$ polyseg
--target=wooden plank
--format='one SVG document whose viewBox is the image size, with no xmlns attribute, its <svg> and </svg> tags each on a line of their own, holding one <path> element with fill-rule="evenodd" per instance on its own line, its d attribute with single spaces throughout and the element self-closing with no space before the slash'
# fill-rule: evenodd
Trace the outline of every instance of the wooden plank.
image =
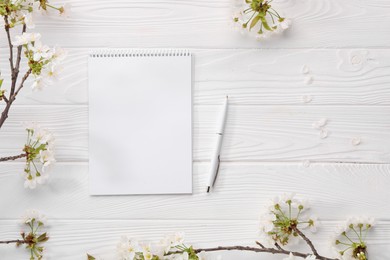
<svg viewBox="0 0 390 260">
<path fill-rule="evenodd" d="M 226 131 L 222 150 L 221 159 L 225 161 L 300 161 L 309 160 L 327 162 L 363 162 L 386 163 L 390 162 L 390 118 L 386 115 L 390 114 L 390 106 L 380 107 L 372 106 L 368 107 L 360 106 L 318 106 L 314 107 L 302 106 L 239 106 L 231 105 L 229 109 Z M 88 106 L 19 106 L 12 109 L 10 117 L 2 130 L 0 156 L 7 156 L 20 153 L 25 141 L 26 136 L 21 123 L 27 121 L 36 121 L 53 131 L 56 137 L 57 157 L 58 161 L 86 161 L 88 157 Z M 220 106 L 194 106 L 193 132 L 194 136 L 193 151 L 195 161 L 208 161 L 214 145 L 216 122 L 220 112 Z M 327 129 L 329 137 L 322 139 L 320 135 L 320 130 L 313 128 L 313 124 L 324 118 L 328 119 Z M 356 146 L 351 143 L 354 138 L 360 138 L 361 144 Z"/>
<path fill-rule="evenodd" d="M 316 1 L 306 0 L 300 1 L 280 0 L 273 3 L 275 8 L 293 20 L 293 25 L 282 37 L 278 37 L 259 43 L 255 39 L 243 36 L 231 28 L 232 7 L 230 0 L 208 1 L 191 0 L 181 1 L 170 0 L 134 1 L 118 0 L 111 4 L 101 0 L 92 3 L 88 0 L 79 1 L 71 0 L 73 11 L 72 16 L 67 20 L 56 18 L 49 19 L 45 18 L 37 19 L 37 25 L 35 31 L 43 32 L 43 40 L 51 45 L 58 44 L 63 46 L 78 47 L 163 47 L 220 48 L 293 48 L 328 47 L 389 47 L 390 37 L 388 33 L 390 26 L 390 2 L 382 0 L 372 0 L 368 2 L 361 2 L 353 0 L 328 0 Z M 1 46 L 5 45 L 3 37 Z"/>
<path fill-rule="evenodd" d="M 167 234 L 177 231 L 184 231 L 186 235 L 186 241 L 198 248 L 220 245 L 250 245 L 255 246 L 254 241 L 258 240 L 258 223 L 254 221 L 247 221 L 193 220 L 148 221 L 142 220 L 50 220 L 49 234 L 52 238 L 46 244 L 49 256 L 54 259 L 74 260 L 85 259 L 86 252 L 95 254 L 106 259 L 116 259 L 116 246 L 123 234 L 144 241 L 149 241 L 157 243 Z M 372 259 L 385 259 L 390 252 L 390 222 L 379 222 L 376 227 L 367 237 L 369 254 Z M 323 222 L 321 228 L 317 234 L 307 234 L 317 245 L 320 253 L 331 257 L 333 253 L 329 248 L 329 238 L 340 222 Z M 279 260 L 284 257 L 261 254 L 232 252 L 217 253 L 222 256 L 224 260 L 239 260 L 260 259 Z M 13 220 L 0 221 L 0 239 L 17 237 L 20 227 L 17 221 Z M 23 248 L 17 249 L 12 246 L 0 246 L 0 252 L 4 260 L 17 259 L 26 259 L 27 255 Z M 310 251 L 302 242 L 296 248 L 304 252 Z"/>
<path fill-rule="evenodd" d="M 300 163 L 267 163 L 261 164 L 249 163 L 245 164 L 229 163 L 222 163 L 220 172 L 215 188 L 210 195 L 205 192 L 206 179 L 208 175 L 209 163 L 195 163 L 193 175 L 193 195 L 139 196 L 89 196 L 88 163 L 58 164 L 52 169 L 51 182 L 33 191 L 24 188 L 21 175 L 23 168 L 23 164 L 13 163 L 5 163 L 0 166 L 0 197 L 8 198 L 12 195 L 12 199 L 3 199 L 0 203 L 0 208 L 8 210 L 0 210 L 0 219 L 9 219 L 16 218 L 21 214 L 19 210 L 33 207 L 43 209 L 50 218 L 61 219 L 182 219 L 209 219 L 220 220 L 224 219 L 257 220 L 264 206 L 271 197 L 288 192 L 297 192 L 301 196 L 311 200 L 312 208 L 310 212 L 326 220 L 339 220 L 351 215 L 370 215 L 380 219 L 389 220 L 389 210 L 390 198 L 387 194 L 390 183 L 388 176 L 390 164 L 383 165 L 363 164 L 322 164 L 314 163 L 308 166 Z M 13 206 L 17 202 L 17 207 Z"/>
<path fill-rule="evenodd" d="M 210 50 L 192 49 L 194 57 L 194 103 L 203 105 L 218 104 L 224 95 L 230 95 L 232 104 L 255 105 L 273 105 L 277 104 L 314 106 L 319 105 L 390 105 L 390 49 L 369 49 L 361 50 L 347 49 L 277 50 L 273 49 L 255 50 Z M 63 65 L 63 69 L 60 80 L 53 86 L 48 87 L 41 91 L 32 91 L 30 87 L 32 81 L 29 81 L 15 104 L 29 105 L 36 104 L 88 104 L 88 93 L 87 60 L 89 49 L 71 48 L 67 59 Z M 9 85 L 9 73 L 4 69 L 2 72 L 5 78 L 4 86 Z M 5 56 L 1 60 L 0 67 L 8 68 L 8 61 Z M 313 83 L 308 85 L 304 83 L 305 77 L 313 77 Z M 302 69 L 305 64 L 310 70 L 309 74 L 303 74 Z M 311 102 L 305 103 L 305 97 L 312 98 Z"/>
</svg>

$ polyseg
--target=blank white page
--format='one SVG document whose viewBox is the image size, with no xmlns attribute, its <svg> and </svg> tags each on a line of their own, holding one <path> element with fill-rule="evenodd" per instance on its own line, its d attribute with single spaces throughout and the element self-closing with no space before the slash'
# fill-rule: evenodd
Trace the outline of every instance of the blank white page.
<svg viewBox="0 0 390 260">
<path fill-rule="evenodd" d="M 107 50 L 92 53 L 89 58 L 89 161 L 90 195 L 147 194 L 167 194 L 192 193 L 192 120 L 191 55 L 186 50 Z"/>
</svg>

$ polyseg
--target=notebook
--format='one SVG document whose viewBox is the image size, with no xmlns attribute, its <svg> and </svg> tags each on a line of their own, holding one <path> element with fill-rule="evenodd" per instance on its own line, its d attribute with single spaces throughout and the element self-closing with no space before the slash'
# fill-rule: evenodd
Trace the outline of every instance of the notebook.
<svg viewBox="0 0 390 260">
<path fill-rule="evenodd" d="M 89 81 L 89 161 L 90 195 L 155 194 L 179 194 L 192 193 L 192 120 L 191 55 L 187 50 L 123 49 L 108 49 L 91 52 L 88 59 Z"/>
</svg>

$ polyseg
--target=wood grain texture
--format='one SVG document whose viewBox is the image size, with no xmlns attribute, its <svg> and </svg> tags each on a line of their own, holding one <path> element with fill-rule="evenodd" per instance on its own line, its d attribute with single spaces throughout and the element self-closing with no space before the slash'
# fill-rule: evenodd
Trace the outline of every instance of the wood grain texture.
<svg viewBox="0 0 390 260">
<path fill-rule="evenodd" d="M 321 217 L 326 220 L 339 220 L 351 215 L 362 215 L 369 214 L 379 219 L 390 221 L 389 208 L 390 200 L 387 189 L 390 185 L 388 175 L 390 168 L 390 164 L 383 165 L 363 164 L 323 164 L 313 163 L 308 166 L 301 163 L 266 163 L 262 164 L 222 163 L 220 172 L 215 188 L 210 195 L 205 192 L 209 163 L 195 163 L 193 178 L 193 195 L 113 196 L 89 196 L 88 187 L 88 163 L 58 163 L 52 170 L 50 183 L 36 190 L 28 190 L 23 187 L 23 180 L 21 176 L 23 165 L 16 163 L 3 164 L 0 170 L 0 197 L 6 197 L 13 193 L 13 199 L 1 201 L 0 208 L 7 209 L 0 212 L 0 219 L 13 219 L 19 217 L 21 209 L 32 207 L 44 210 L 50 219 L 137 219 L 141 220 L 150 219 L 172 219 L 235 220 L 257 220 L 269 199 L 285 192 L 297 192 L 301 197 L 310 198 L 312 206 L 311 213 Z M 12 206 L 18 200 L 18 207 Z"/>
<path fill-rule="evenodd" d="M 44 24 L 43 19 L 37 19 L 38 23 L 36 30 L 45 32 L 44 39 L 47 43 L 73 47 L 140 47 L 164 47 L 219 48 L 283 48 L 328 47 L 389 47 L 390 37 L 388 33 L 390 26 L 390 2 L 382 0 L 360 1 L 350 0 L 323 0 L 319 1 L 305 0 L 277 0 L 272 5 L 293 20 L 293 26 L 281 37 L 276 37 L 260 43 L 254 39 L 243 36 L 239 33 L 232 30 L 231 25 L 232 8 L 230 0 L 207 1 L 191 0 L 180 1 L 174 0 L 133 1 L 117 0 L 108 5 L 106 1 L 73 0 L 68 2 L 73 5 L 73 15 L 67 20 L 54 18 Z"/>
<path fill-rule="evenodd" d="M 49 234 L 51 238 L 47 244 L 50 259 L 79 260 L 86 260 L 85 252 L 100 256 L 107 260 L 116 259 L 116 245 L 120 239 L 124 235 L 144 241 L 148 241 L 157 243 L 167 234 L 177 231 L 185 231 L 187 241 L 197 247 L 221 245 L 251 245 L 255 246 L 254 242 L 258 237 L 258 221 L 223 221 L 183 220 L 177 219 L 164 221 L 160 220 L 151 221 L 145 220 L 50 220 Z M 390 222 L 379 222 L 374 230 L 367 237 L 370 249 L 369 254 L 372 259 L 385 259 L 386 245 L 383 241 L 388 241 L 390 237 Z M 319 251 L 324 254 L 333 255 L 329 247 L 329 238 L 340 222 L 324 222 L 316 235 L 308 233 L 319 246 Z M 252 253 L 232 253 L 228 252 L 223 254 L 223 259 L 238 259 L 243 260 L 258 259 L 281 260 L 283 256 L 260 255 Z M 16 220 L 8 221 L 0 221 L 0 239 L 18 236 L 15 230 L 21 227 Z M 12 245 L 0 247 L 0 254 L 6 259 L 26 259 L 26 252 L 21 249 L 15 250 Z M 297 248 L 305 252 L 310 251 L 302 242 Z M 216 260 L 215 257 L 209 260 Z"/>
<path fill-rule="evenodd" d="M 232 104 L 253 105 L 304 105 L 308 106 L 323 105 L 390 105 L 390 91 L 388 87 L 390 83 L 390 49 L 310 49 L 288 50 L 274 49 L 252 50 L 210 50 L 192 49 L 195 67 L 194 74 L 194 104 L 201 105 L 219 104 L 222 96 L 230 95 Z M 27 84 L 15 104 L 30 105 L 42 104 L 59 105 L 88 104 L 87 56 L 89 49 L 69 48 L 69 55 L 64 64 L 60 80 L 53 86 L 48 87 L 41 91 L 31 91 L 31 79 Z M 6 68 L 8 63 L 7 58 L 3 57 L 0 64 L 0 68 Z M 7 86 L 9 73 L 4 69 L 2 72 L 5 78 L 4 86 Z M 304 83 L 305 77 L 313 77 L 313 83 L 308 85 Z M 302 69 L 305 64 L 309 69 L 309 74 L 303 74 Z M 304 100 L 304 96 L 310 96 L 312 101 L 306 104 Z M 111 91 L 109 86 L 106 91 Z"/>
<path fill-rule="evenodd" d="M 0 163 L 0 239 L 15 237 L 20 230 L 18 219 L 27 208 L 37 208 L 47 214 L 50 221 L 49 233 L 52 238 L 48 244 L 49 259 L 70 260 L 84 259 L 87 251 L 107 259 L 115 259 L 115 246 L 121 235 L 155 240 L 173 231 L 186 231 L 189 242 L 199 246 L 250 244 L 257 238 L 258 217 L 268 198 L 286 192 L 294 191 L 312 200 L 312 212 L 324 220 L 318 235 L 312 237 L 321 244 L 321 252 L 329 252 L 327 240 L 333 229 L 348 215 L 371 215 L 379 219 L 377 229 L 368 237 L 371 260 L 387 260 L 390 252 L 390 199 L 388 195 L 390 162 L 390 20 L 390 0 L 357 1 L 353 0 L 277 0 L 272 3 L 293 21 L 293 26 L 283 35 L 260 43 L 231 29 L 230 19 L 232 11 L 230 0 L 164 0 L 136 1 L 70 0 L 74 14 L 67 20 L 56 18 L 38 18 L 35 31 L 41 32 L 44 43 L 68 47 L 69 53 L 59 82 L 41 92 L 32 92 L 28 83 L 18 99 L 4 128 L 0 130 L 0 156 L 19 153 L 26 137 L 20 122 L 37 120 L 56 134 L 56 157 L 59 161 L 53 169 L 50 183 L 34 191 L 23 189 L 22 162 Z M 88 195 L 88 97 L 87 56 L 89 49 L 97 47 L 190 48 L 194 55 L 194 194 L 190 196 L 112 196 L 92 197 Z M 229 94 L 231 103 L 223 149 L 221 171 L 213 193 L 206 195 L 204 188 L 211 151 L 214 145 L 215 120 L 219 115 L 221 99 Z M 25 251 L 10 246 L 0 246 L 0 260 L 28 259 Z M 222 254 L 224 260 L 280 259 L 284 257 L 229 252 Z M 322 140 L 312 123 L 327 117 L 329 136 Z M 7 86 L 7 56 L 0 55 L 0 67 Z M 4 37 L 0 37 L 0 53 L 6 53 Z M 355 147 L 351 142 L 353 138 L 361 138 L 361 144 Z M 312 84 L 303 83 L 307 75 L 313 78 Z M 309 74 L 302 74 L 303 65 L 308 65 Z"/>
<path fill-rule="evenodd" d="M 222 161 L 298 161 L 309 160 L 325 162 L 363 162 L 386 163 L 390 162 L 390 129 L 389 106 L 380 107 L 372 106 L 367 107 L 353 106 L 239 106 L 231 105 L 229 109 L 226 129 L 221 156 Z M 0 156 L 19 154 L 24 144 L 26 135 L 20 122 L 31 121 L 38 121 L 44 126 L 52 130 L 56 136 L 57 160 L 62 161 L 88 161 L 88 107 L 82 106 L 19 106 L 12 109 L 9 120 L 3 128 L 1 138 Z M 214 145 L 216 121 L 220 112 L 221 105 L 209 106 L 194 106 L 193 135 L 193 157 L 195 161 L 208 161 Z M 326 117 L 329 121 L 326 127 L 328 134 L 327 138 L 321 139 L 319 130 L 312 127 L 312 124 Z M 357 146 L 352 145 L 352 138 L 361 138 L 361 144 Z"/>
</svg>

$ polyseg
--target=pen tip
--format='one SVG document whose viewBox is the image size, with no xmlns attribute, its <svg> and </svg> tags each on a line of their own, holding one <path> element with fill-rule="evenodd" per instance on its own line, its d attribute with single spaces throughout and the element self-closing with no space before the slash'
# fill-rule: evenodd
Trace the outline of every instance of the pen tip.
<svg viewBox="0 0 390 260">
<path fill-rule="evenodd" d="M 210 191 L 210 186 L 208 186 L 207 189 L 207 193 L 211 192 Z"/>
<path fill-rule="evenodd" d="M 228 95 L 226 95 L 226 99 L 228 99 Z"/>
</svg>

